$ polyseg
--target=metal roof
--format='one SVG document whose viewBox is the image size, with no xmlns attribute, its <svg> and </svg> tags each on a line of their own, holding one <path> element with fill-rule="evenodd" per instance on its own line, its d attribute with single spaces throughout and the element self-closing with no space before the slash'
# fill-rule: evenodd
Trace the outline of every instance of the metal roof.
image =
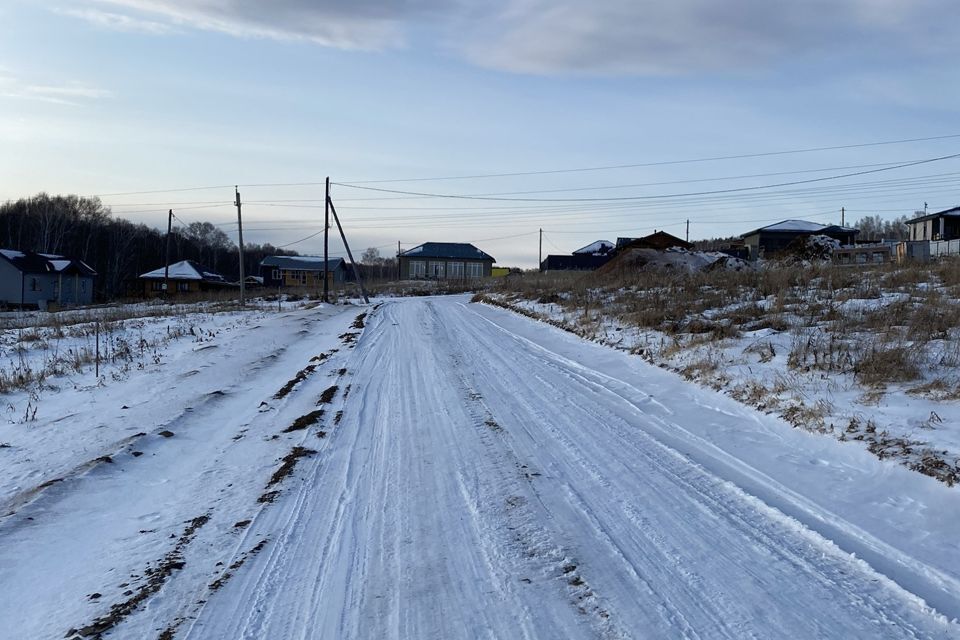
<svg viewBox="0 0 960 640">
<path fill-rule="evenodd" d="M 191 260 L 185 260 L 170 265 L 159 268 L 138 276 L 143 279 L 164 279 L 166 273 L 171 279 L 178 280 L 195 280 L 200 281 L 224 283 L 225 279 L 223 276 L 200 264 Z"/>
<path fill-rule="evenodd" d="M 802 220 L 790 219 L 762 227 L 740 235 L 743 238 L 760 232 L 771 233 L 817 234 L 830 233 L 858 233 L 857 229 L 839 226 L 840 225 L 829 225 Z"/>
<path fill-rule="evenodd" d="M 429 258 L 462 259 L 496 262 L 493 257 L 469 243 L 452 243 L 428 242 L 401 253 L 400 257 L 416 258 L 420 257 Z"/>
<path fill-rule="evenodd" d="M 960 207 L 955 207 L 953 208 L 934 213 L 924 215 L 906 221 L 906 224 L 911 224 L 934 219 L 941 217 L 960 217 Z"/>
<path fill-rule="evenodd" d="M 261 266 L 276 267 L 286 269 L 293 269 L 307 271 L 332 271 L 346 265 L 343 258 L 334 258 L 329 260 L 325 263 L 323 257 L 309 256 L 267 256 L 261 262 Z M 329 269 L 325 268 L 329 263 Z"/>
<path fill-rule="evenodd" d="M 71 275 L 76 274 L 93 277 L 97 275 L 96 271 L 81 260 L 68 258 L 64 256 L 52 254 L 44 254 L 4 249 L 0 251 L 0 256 L 8 261 L 21 272 L 32 274 L 43 274 L 58 273 Z"/>
</svg>

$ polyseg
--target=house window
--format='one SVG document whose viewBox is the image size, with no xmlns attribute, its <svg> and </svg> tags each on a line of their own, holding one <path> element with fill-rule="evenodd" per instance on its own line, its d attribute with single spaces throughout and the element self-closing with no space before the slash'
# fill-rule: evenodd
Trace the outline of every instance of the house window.
<svg viewBox="0 0 960 640">
<path fill-rule="evenodd" d="M 856 254 L 856 258 L 857 264 L 866 264 L 867 262 L 867 255 L 865 252 L 861 252 Z"/>
<path fill-rule="evenodd" d="M 447 266 L 447 277 L 451 279 L 462 279 L 465 273 L 464 266 L 464 262 L 450 262 Z"/>
<path fill-rule="evenodd" d="M 85 279 L 80 281 L 80 291 L 84 293 L 85 293 L 87 288 L 87 282 Z"/>
<path fill-rule="evenodd" d="M 271 274 L 271 278 L 273 281 L 277 281 L 281 279 L 280 270 L 278 269 L 273 269 Z"/>
<path fill-rule="evenodd" d="M 422 278 L 426 277 L 426 261 L 410 261 L 409 266 L 409 272 L 411 278 Z"/>
<path fill-rule="evenodd" d="M 471 263 L 466 263 L 467 277 L 472 278 L 479 278 L 483 277 L 483 263 L 477 262 L 469 262 Z"/>
<path fill-rule="evenodd" d="M 429 276 L 432 278 L 445 278 L 445 263 L 437 261 L 429 261 Z"/>
<path fill-rule="evenodd" d="M 874 264 L 875 263 L 883 263 L 884 261 L 884 256 L 885 256 L 884 252 L 878 252 L 880 251 L 876 252 L 873 252 L 872 256 Z"/>
<path fill-rule="evenodd" d="M 30 292 L 31 291 L 39 291 L 41 290 L 39 284 L 39 282 L 37 278 L 31 278 Z"/>
<path fill-rule="evenodd" d="M 151 284 L 151 290 L 154 291 L 163 291 L 164 289 L 163 290 L 164 283 L 161 281 L 152 281 Z"/>
<path fill-rule="evenodd" d="M 177 291 L 182 292 L 189 292 L 190 290 L 190 283 L 188 282 L 178 282 L 177 285 Z"/>
</svg>

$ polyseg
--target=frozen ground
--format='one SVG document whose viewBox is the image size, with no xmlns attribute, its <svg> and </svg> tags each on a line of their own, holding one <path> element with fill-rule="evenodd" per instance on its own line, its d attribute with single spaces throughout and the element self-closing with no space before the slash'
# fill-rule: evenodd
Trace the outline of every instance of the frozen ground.
<svg viewBox="0 0 960 640">
<path fill-rule="evenodd" d="M 807 433 L 617 350 L 593 344 L 549 326 L 459 296 L 385 301 L 358 320 L 356 307 L 332 307 L 259 315 L 255 323 L 170 355 L 107 385 L 41 392 L 38 420 L 0 426 L 2 469 L 0 532 L 0 634 L 12 638 L 424 638 L 951 638 L 960 632 L 960 551 L 955 542 L 960 519 L 958 491 L 852 446 Z"/>
</svg>

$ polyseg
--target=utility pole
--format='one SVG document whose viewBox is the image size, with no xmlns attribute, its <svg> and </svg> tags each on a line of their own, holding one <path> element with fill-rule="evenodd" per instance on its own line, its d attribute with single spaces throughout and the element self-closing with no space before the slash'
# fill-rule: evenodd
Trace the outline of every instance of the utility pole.
<svg viewBox="0 0 960 640">
<path fill-rule="evenodd" d="M 540 272 L 543 272 L 543 264 L 542 252 L 543 232 L 541 227 L 539 230 L 539 255 L 538 268 Z"/>
<path fill-rule="evenodd" d="M 168 212 L 168 229 L 166 238 L 164 279 L 163 288 L 163 295 L 165 298 L 169 296 L 169 275 L 170 253 L 170 242 L 172 230 L 172 224 L 173 214 L 171 208 Z"/>
<path fill-rule="evenodd" d="M 399 281 L 401 278 L 400 255 L 401 253 L 401 244 L 398 240 L 397 257 L 397 280 Z"/>
<path fill-rule="evenodd" d="M 369 304 L 369 298 L 365 289 L 360 275 L 348 244 L 341 224 L 332 201 L 328 198 L 327 202 L 328 208 L 332 212 L 342 240 L 348 256 L 350 260 L 354 276 L 358 283 L 365 302 Z"/>
<path fill-rule="evenodd" d="M 841 207 L 841 226 L 845 226 L 845 207 Z"/>
<path fill-rule="evenodd" d="M 327 176 L 325 183 L 325 212 L 324 235 L 324 272 L 323 295 L 323 302 L 328 303 L 329 299 L 328 264 L 329 259 L 328 254 L 329 223 L 330 203 L 330 180 Z"/>
<path fill-rule="evenodd" d="M 236 197 L 235 202 L 238 218 L 238 235 L 239 257 L 240 296 L 240 302 L 241 306 L 245 306 L 245 284 L 244 261 L 244 247 L 242 231 L 241 200 L 237 185 L 235 185 L 235 193 Z"/>
<path fill-rule="evenodd" d="M 689 244 L 689 236 L 690 222 L 688 218 L 686 221 L 686 240 Z"/>
</svg>

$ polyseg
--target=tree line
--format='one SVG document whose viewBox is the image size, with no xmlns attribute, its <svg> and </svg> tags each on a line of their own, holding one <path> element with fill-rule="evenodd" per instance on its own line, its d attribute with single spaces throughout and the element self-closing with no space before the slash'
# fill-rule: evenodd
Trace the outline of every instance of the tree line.
<svg viewBox="0 0 960 640">
<path fill-rule="evenodd" d="M 95 291 L 99 299 L 114 299 L 138 291 L 137 278 L 140 274 L 165 266 L 166 233 L 143 224 L 113 217 L 110 210 L 98 198 L 40 193 L 34 196 L 0 204 L 0 248 L 62 255 L 83 261 L 97 272 Z M 208 222 L 194 222 L 187 226 L 174 229 L 170 239 L 170 261 L 194 260 L 233 281 L 239 278 L 238 247 L 223 230 Z M 246 274 L 258 274 L 260 261 L 268 255 L 299 255 L 294 251 L 285 251 L 268 244 L 244 243 L 244 270 Z"/>
</svg>

